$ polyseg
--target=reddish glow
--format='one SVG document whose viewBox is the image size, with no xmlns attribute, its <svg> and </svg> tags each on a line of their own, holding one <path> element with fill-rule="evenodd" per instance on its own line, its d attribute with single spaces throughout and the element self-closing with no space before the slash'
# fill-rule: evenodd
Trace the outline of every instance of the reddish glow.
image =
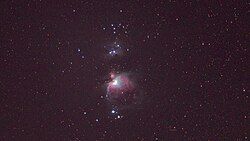
<svg viewBox="0 0 250 141">
<path fill-rule="evenodd" d="M 116 73 L 112 72 L 110 74 L 111 79 L 114 79 L 115 78 L 115 74 Z"/>
</svg>

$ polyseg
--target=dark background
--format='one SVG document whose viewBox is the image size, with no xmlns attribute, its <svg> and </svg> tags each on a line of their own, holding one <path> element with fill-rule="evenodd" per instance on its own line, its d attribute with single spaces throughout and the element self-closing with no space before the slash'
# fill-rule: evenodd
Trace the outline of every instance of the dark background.
<svg viewBox="0 0 250 141">
<path fill-rule="evenodd" d="M 249 87 L 249 64 L 248 60 L 249 32 L 249 15 L 249 3 L 243 0 L 233 1 L 176 1 L 150 0 L 146 1 L 138 0 L 129 1 L 93 0 L 88 1 L 64 0 L 35 0 L 31 1 L 15 0 L 1 0 L 0 5 L 0 141 L 7 141 L 108 141 L 142 141 L 165 140 L 188 141 L 197 141 L 248 140 L 247 128 L 249 129 Z M 142 91 L 142 103 L 138 106 L 132 106 L 117 113 L 123 117 L 118 118 L 110 113 L 112 109 L 105 98 L 106 93 L 103 85 L 111 70 L 116 70 L 135 74 L 138 89 Z M 117 56 L 112 59 L 108 57 L 104 46 L 116 41 L 120 42 L 124 48 L 130 49 L 121 56 Z M 125 26 L 113 30 L 111 24 Z"/>
</svg>

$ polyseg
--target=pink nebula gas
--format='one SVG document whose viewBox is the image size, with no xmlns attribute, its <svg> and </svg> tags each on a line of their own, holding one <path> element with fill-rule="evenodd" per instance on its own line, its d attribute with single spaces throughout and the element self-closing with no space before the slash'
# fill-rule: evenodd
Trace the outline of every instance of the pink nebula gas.
<svg viewBox="0 0 250 141">
<path fill-rule="evenodd" d="M 112 81 L 108 83 L 107 90 L 108 93 L 111 94 L 124 94 L 129 91 L 133 90 L 133 88 L 134 88 L 132 83 L 127 76 L 122 74 L 117 76 L 114 76 L 114 74 L 111 74 L 111 77 Z"/>
</svg>

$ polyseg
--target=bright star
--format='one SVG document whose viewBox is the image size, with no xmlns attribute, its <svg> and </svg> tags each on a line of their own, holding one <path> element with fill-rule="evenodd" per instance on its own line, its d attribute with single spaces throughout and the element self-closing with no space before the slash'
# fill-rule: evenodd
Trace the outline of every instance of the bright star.
<svg viewBox="0 0 250 141">
<path fill-rule="evenodd" d="M 114 80 L 112 84 L 114 85 L 118 85 L 118 81 L 116 80 Z"/>
</svg>

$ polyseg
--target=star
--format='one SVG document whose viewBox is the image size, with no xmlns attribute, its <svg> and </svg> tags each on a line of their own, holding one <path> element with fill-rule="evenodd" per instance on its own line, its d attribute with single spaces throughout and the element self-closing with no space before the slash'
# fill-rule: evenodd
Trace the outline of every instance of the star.
<svg viewBox="0 0 250 141">
<path fill-rule="evenodd" d="M 117 54 L 118 53 L 114 50 L 113 50 L 108 53 L 112 56 L 113 56 Z"/>
<path fill-rule="evenodd" d="M 113 85 L 117 86 L 118 84 L 118 80 L 114 80 L 112 84 Z"/>
</svg>

